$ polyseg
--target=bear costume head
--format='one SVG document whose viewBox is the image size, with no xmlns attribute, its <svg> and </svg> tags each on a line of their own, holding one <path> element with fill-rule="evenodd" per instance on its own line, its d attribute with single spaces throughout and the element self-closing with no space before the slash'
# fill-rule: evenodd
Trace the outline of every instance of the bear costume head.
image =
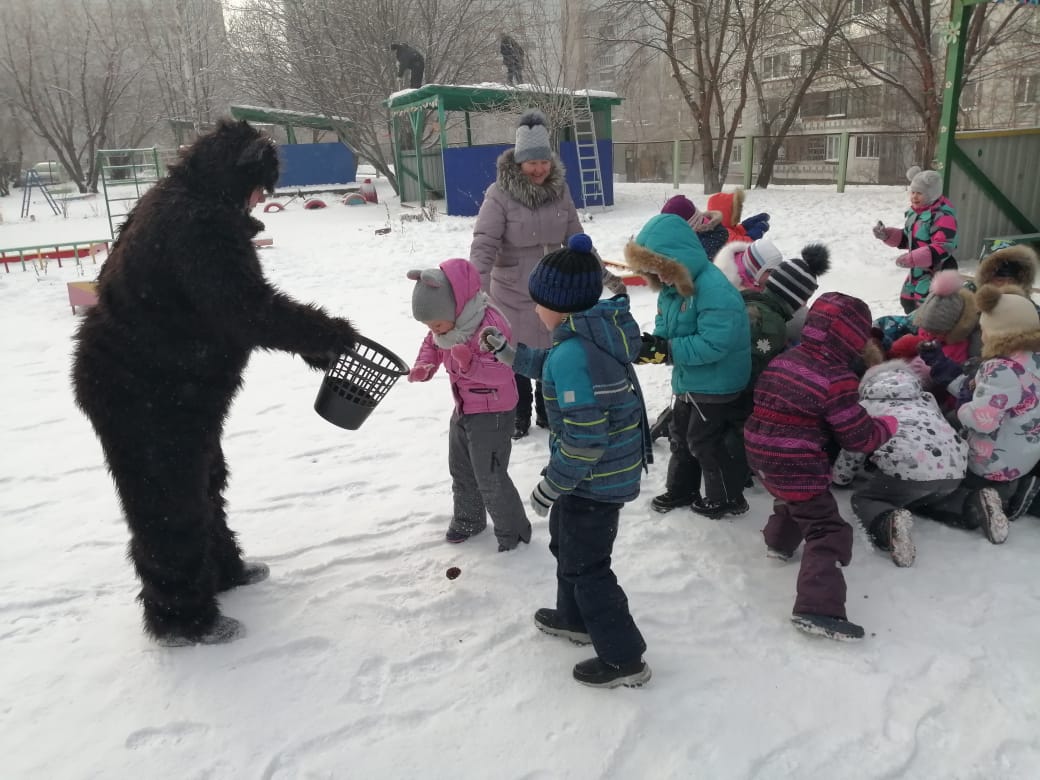
<svg viewBox="0 0 1040 780">
<path fill-rule="evenodd" d="M 181 150 L 179 160 L 169 167 L 170 177 L 181 178 L 190 190 L 204 192 L 212 196 L 238 204 L 246 204 L 255 189 L 259 188 L 273 194 L 280 172 L 280 165 L 276 141 L 253 127 L 248 122 L 222 119 L 213 130 Z"/>
</svg>

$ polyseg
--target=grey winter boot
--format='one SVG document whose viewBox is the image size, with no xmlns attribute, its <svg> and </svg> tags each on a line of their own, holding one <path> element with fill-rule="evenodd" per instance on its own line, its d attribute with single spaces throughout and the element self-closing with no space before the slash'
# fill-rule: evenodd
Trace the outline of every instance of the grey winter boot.
<svg viewBox="0 0 1040 780">
<path fill-rule="evenodd" d="M 1006 541 L 1009 529 L 1007 517 L 1004 512 L 999 494 L 992 488 L 984 488 L 970 495 L 966 503 L 965 510 L 966 514 L 972 515 L 988 540 L 994 544 L 1001 544 Z"/>
<path fill-rule="evenodd" d="M 893 509 L 884 512 L 875 519 L 868 529 L 868 534 L 873 542 L 879 549 L 888 551 L 895 565 L 901 567 L 908 567 L 912 565 L 916 556 L 916 548 L 911 535 L 913 521 L 911 513 L 905 509 Z"/>
</svg>

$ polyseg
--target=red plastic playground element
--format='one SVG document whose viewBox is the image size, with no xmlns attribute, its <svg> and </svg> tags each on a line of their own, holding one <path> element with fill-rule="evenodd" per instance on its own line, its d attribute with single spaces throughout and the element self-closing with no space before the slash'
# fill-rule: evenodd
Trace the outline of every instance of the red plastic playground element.
<svg viewBox="0 0 1040 780">
<path fill-rule="evenodd" d="M 318 198 L 307 200 L 304 204 L 304 208 L 309 210 L 326 208 L 326 203 Z"/>
<path fill-rule="evenodd" d="M 278 212 L 283 211 L 285 207 L 283 204 L 275 202 L 270 202 L 264 206 L 263 210 L 265 213 Z"/>
<path fill-rule="evenodd" d="M 365 200 L 372 203 L 378 203 L 378 195 L 375 187 L 370 178 L 363 179 L 360 189 L 360 193 Z"/>
</svg>

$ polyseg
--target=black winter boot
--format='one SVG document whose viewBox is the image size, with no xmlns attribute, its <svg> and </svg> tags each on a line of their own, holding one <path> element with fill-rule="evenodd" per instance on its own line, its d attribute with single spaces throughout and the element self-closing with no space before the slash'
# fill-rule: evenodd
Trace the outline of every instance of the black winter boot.
<svg viewBox="0 0 1040 780">
<path fill-rule="evenodd" d="M 700 496 L 674 493 L 667 489 L 666 492 L 653 498 L 651 504 L 651 508 L 655 511 L 661 513 L 666 513 L 676 508 L 687 507 L 695 500 L 700 500 Z"/>
<path fill-rule="evenodd" d="M 737 493 L 732 499 L 728 496 L 724 479 L 721 471 L 715 470 L 702 472 L 706 498 L 694 500 L 691 505 L 692 511 L 712 519 L 719 519 L 727 515 L 741 515 L 749 512 L 749 505 L 741 493 Z"/>
<path fill-rule="evenodd" d="M 518 440 L 528 436 L 530 427 L 530 418 L 517 418 L 515 422 L 515 428 L 512 437 L 513 440 Z"/>
<path fill-rule="evenodd" d="M 791 618 L 791 622 L 796 628 L 805 633 L 842 641 L 860 640 L 864 638 L 865 633 L 862 627 L 843 618 L 805 613 L 794 613 Z"/>
<path fill-rule="evenodd" d="M 613 688 L 621 686 L 630 687 L 641 687 L 651 679 L 651 669 L 642 659 L 626 664 L 616 665 L 608 663 L 596 657 L 576 664 L 573 670 L 573 676 L 578 682 L 592 687 Z"/>
<path fill-rule="evenodd" d="M 556 610 L 547 608 L 539 608 L 534 615 L 534 621 L 537 628 L 544 633 L 554 636 L 565 638 L 578 645 L 587 645 L 591 643 L 591 637 L 583 627 L 569 626 L 562 622 Z"/>
</svg>

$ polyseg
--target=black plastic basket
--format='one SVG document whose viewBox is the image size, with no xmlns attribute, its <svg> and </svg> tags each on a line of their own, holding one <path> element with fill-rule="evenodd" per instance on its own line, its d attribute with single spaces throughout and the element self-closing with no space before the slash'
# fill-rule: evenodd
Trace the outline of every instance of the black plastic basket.
<svg viewBox="0 0 1040 780">
<path fill-rule="evenodd" d="M 358 337 L 354 349 L 340 356 L 326 372 L 314 404 L 315 411 L 329 422 L 346 429 L 357 430 L 398 379 L 409 372 L 407 364 L 399 357 L 378 343 L 363 337 Z"/>
</svg>

